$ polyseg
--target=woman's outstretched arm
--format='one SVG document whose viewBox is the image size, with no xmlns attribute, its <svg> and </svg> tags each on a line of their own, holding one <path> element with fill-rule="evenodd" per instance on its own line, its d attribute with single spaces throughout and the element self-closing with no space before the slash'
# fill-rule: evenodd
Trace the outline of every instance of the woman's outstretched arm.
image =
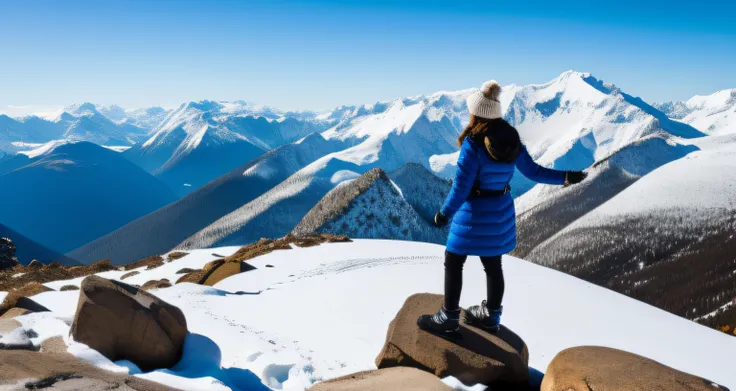
<svg viewBox="0 0 736 391">
<path fill-rule="evenodd" d="M 516 166 L 523 175 L 532 180 L 539 183 L 558 185 L 566 184 L 565 183 L 566 172 L 543 167 L 537 164 L 532 158 L 524 146 L 520 155 L 516 161 Z"/>
<path fill-rule="evenodd" d="M 454 182 L 445 202 L 440 211 L 441 214 L 448 218 L 452 217 L 467 199 L 477 176 L 479 167 L 479 158 L 469 139 L 470 138 L 466 138 L 462 145 L 457 163 L 457 170 Z"/>
</svg>

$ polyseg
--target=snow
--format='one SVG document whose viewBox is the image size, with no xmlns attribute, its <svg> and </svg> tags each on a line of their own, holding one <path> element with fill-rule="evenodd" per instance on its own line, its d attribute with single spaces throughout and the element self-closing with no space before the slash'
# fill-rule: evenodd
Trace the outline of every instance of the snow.
<svg viewBox="0 0 736 391">
<path fill-rule="evenodd" d="M 103 146 L 104 148 L 117 152 L 123 152 L 131 148 L 131 146 Z"/>
<path fill-rule="evenodd" d="M 330 181 L 333 185 L 337 185 L 343 182 L 351 180 L 356 178 L 361 175 L 351 170 L 341 170 L 334 173 L 331 178 Z"/>
<path fill-rule="evenodd" d="M 27 150 L 22 150 L 17 152 L 27 156 L 30 158 L 36 158 L 47 154 L 52 151 L 59 146 L 64 145 L 71 142 L 67 140 L 53 140 L 33 149 Z"/>
<path fill-rule="evenodd" d="M 388 324 L 408 295 L 419 292 L 441 293 L 443 284 L 442 247 L 423 243 L 375 240 L 357 240 L 352 243 L 340 243 L 274 252 L 248 261 L 258 269 L 225 279 L 212 288 L 186 283 L 155 291 L 156 295 L 184 310 L 191 334 L 186 341 L 184 360 L 174 368 L 141 375 L 132 363 L 112 363 L 80 344 L 68 340 L 68 321 L 73 316 L 78 291 L 41 293 L 33 298 L 51 309 L 52 313 L 39 313 L 18 317 L 24 328 L 34 330 L 39 336 L 31 340 L 36 344 L 49 336 L 62 335 L 71 345 L 68 351 L 99 366 L 125 372 L 187 390 L 224 389 L 267 389 L 257 385 L 259 380 L 273 389 L 304 390 L 315 382 L 375 367 L 374 360 L 384 343 Z M 511 257 L 504 257 L 507 284 L 503 323 L 524 338 L 530 350 L 530 366 L 543 371 L 557 352 L 572 346 L 599 345 L 622 349 L 646 356 L 670 366 L 733 387 L 736 383 L 736 376 L 729 359 L 736 346 L 736 339 L 616 293 L 561 273 Z M 126 280 L 138 283 L 153 279 L 173 277 L 172 270 L 183 267 L 201 267 L 216 254 L 230 254 L 236 247 L 194 250 L 183 258 Z M 471 258 L 468 263 L 462 301 L 463 307 L 476 304 L 486 295 L 481 263 Z"/>
<path fill-rule="evenodd" d="M 657 169 L 642 178 L 618 195 L 595 210 L 585 219 L 593 221 L 596 217 L 638 214 L 650 211 L 680 208 L 695 209 L 695 208 L 708 209 L 725 208 L 731 210 L 736 209 L 736 142 L 730 146 L 724 146 L 711 150 L 697 151 Z"/>
</svg>

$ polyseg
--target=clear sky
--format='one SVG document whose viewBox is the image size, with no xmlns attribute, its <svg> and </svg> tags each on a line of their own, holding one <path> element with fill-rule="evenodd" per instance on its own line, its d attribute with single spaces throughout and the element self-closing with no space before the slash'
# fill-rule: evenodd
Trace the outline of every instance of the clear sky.
<svg viewBox="0 0 736 391">
<path fill-rule="evenodd" d="M 368 103 L 398 97 L 474 87 L 493 77 L 504 84 L 545 83 L 569 68 L 590 73 L 648 101 L 679 100 L 736 86 L 736 6 L 734 1 L 569 1 L 437 1 L 433 0 L 315 1 L 124 1 L 0 0 L 0 112 L 35 110 L 86 101 L 134 107 L 158 105 L 173 106 L 190 99 L 245 100 L 286 109 L 325 109 L 342 104 Z"/>
</svg>

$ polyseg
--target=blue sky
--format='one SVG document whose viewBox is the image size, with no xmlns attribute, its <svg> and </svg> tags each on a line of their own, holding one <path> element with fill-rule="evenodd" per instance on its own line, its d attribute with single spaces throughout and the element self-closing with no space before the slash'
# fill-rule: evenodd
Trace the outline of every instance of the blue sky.
<svg viewBox="0 0 736 391">
<path fill-rule="evenodd" d="M 495 78 L 503 84 L 543 83 L 570 69 L 586 71 L 648 101 L 677 100 L 736 86 L 736 5 L 727 1 L 680 4 L 672 1 L 502 1 L 292 1 L 44 1 L 0 1 L 0 111 L 22 111 L 86 101 L 132 107 L 179 104 L 184 101 L 205 99 L 228 100 L 241 99 L 287 109 L 325 109 L 341 104 L 367 103 L 398 97 L 479 86 L 484 80 Z"/>
</svg>

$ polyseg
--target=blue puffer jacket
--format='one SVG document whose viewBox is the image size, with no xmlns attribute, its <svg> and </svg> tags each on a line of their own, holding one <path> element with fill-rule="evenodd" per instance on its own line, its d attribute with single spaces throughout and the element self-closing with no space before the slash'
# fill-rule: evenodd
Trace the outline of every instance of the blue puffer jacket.
<svg viewBox="0 0 736 391">
<path fill-rule="evenodd" d="M 456 176 L 451 190 L 440 212 L 452 220 L 446 249 L 452 253 L 480 256 L 496 256 L 508 253 L 516 247 L 516 224 L 514 202 L 510 193 L 497 197 L 475 198 L 467 199 L 477 178 L 480 179 L 481 190 L 502 190 L 510 181 L 516 168 L 528 178 L 537 182 L 549 184 L 564 184 L 565 172 L 541 167 L 534 162 L 525 146 L 514 164 L 500 162 L 492 160 L 482 145 L 467 137 L 463 143 L 458 159 Z"/>
</svg>

